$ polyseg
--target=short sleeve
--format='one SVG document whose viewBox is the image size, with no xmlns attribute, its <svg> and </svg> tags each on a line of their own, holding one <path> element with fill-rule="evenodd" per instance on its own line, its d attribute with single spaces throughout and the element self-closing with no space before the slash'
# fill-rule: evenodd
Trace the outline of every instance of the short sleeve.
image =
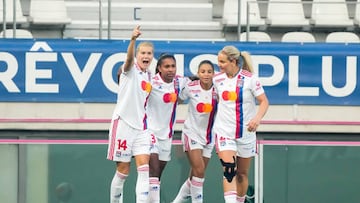
<svg viewBox="0 0 360 203">
<path fill-rule="evenodd" d="M 252 94 L 256 97 L 264 93 L 264 90 L 262 85 L 259 79 L 256 75 L 254 75 L 250 78 L 251 80 L 251 90 Z"/>
</svg>

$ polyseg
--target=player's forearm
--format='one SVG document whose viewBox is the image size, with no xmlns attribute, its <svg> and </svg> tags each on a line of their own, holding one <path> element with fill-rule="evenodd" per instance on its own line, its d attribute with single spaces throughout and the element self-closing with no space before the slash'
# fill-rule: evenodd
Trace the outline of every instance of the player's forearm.
<svg viewBox="0 0 360 203">
<path fill-rule="evenodd" d="M 129 43 L 127 51 L 127 56 L 124 66 L 124 71 L 126 72 L 130 70 L 133 65 L 134 61 L 135 51 L 135 47 L 136 37 L 133 37 L 133 35 Z"/>
<path fill-rule="evenodd" d="M 264 94 L 261 99 L 260 101 L 259 99 L 259 104 L 258 111 L 256 115 L 256 118 L 260 121 L 265 115 L 268 109 L 269 105 L 269 103 L 267 98 Z"/>
</svg>

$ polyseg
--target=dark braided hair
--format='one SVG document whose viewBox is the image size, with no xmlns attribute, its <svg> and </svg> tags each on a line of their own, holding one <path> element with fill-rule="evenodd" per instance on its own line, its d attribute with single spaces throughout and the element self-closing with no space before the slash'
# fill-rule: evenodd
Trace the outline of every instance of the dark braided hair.
<svg viewBox="0 0 360 203">
<path fill-rule="evenodd" d="M 159 73 L 158 67 L 159 68 L 162 64 L 164 59 L 169 59 L 167 58 L 173 59 L 176 63 L 176 60 L 174 56 L 170 54 L 166 53 L 162 53 L 159 58 L 157 62 L 156 68 L 155 72 L 156 70 L 156 74 Z"/>
</svg>

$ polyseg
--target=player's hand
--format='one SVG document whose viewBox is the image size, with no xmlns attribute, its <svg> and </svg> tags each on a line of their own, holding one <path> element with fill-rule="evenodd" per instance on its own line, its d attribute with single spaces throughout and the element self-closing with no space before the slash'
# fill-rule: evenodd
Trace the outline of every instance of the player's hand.
<svg viewBox="0 0 360 203">
<path fill-rule="evenodd" d="M 140 27 L 140 25 L 138 25 L 134 28 L 131 39 L 134 40 L 138 38 L 141 34 Z"/>
<path fill-rule="evenodd" d="M 252 119 L 247 125 L 247 127 L 248 131 L 253 132 L 255 132 L 257 129 L 260 123 L 260 120 Z"/>
</svg>

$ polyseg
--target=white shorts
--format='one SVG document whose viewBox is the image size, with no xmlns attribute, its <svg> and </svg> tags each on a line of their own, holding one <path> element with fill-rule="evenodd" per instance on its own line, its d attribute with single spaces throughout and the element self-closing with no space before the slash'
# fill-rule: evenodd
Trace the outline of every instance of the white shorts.
<svg viewBox="0 0 360 203">
<path fill-rule="evenodd" d="M 110 126 L 109 135 L 109 139 L 107 159 L 118 162 L 130 162 L 132 157 L 138 155 L 143 154 L 150 155 L 150 143 L 151 145 L 150 135 L 147 130 L 141 130 L 133 128 L 124 121 L 119 118 L 112 121 Z"/>
<path fill-rule="evenodd" d="M 196 141 L 191 139 L 185 134 L 183 132 L 182 136 L 182 140 L 184 153 L 185 152 L 186 152 L 197 149 L 201 149 L 202 151 L 202 156 L 207 158 L 211 158 L 212 152 L 214 147 L 214 143 L 210 143 L 210 144 L 203 145 Z"/>
<path fill-rule="evenodd" d="M 232 139 L 219 135 L 216 134 L 215 138 L 216 152 L 227 151 L 225 150 L 237 151 L 236 155 L 239 157 L 243 158 L 247 158 L 254 157 L 256 154 L 256 132 L 252 132 L 246 131 L 246 136 L 242 137 L 243 138 Z"/>
<path fill-rule="evenodd" d="M 170 161 L 171 159 L 171 152 L 172 142 L 172 138 L 164 139 L 158 139 L 155 133 L 151 131 L 150 132 L 151 138 L 151 142 L 150 153 L 153 153 L 158 154 L 159 158 L 159 160 L 164 161 Z"/>
</svg>

